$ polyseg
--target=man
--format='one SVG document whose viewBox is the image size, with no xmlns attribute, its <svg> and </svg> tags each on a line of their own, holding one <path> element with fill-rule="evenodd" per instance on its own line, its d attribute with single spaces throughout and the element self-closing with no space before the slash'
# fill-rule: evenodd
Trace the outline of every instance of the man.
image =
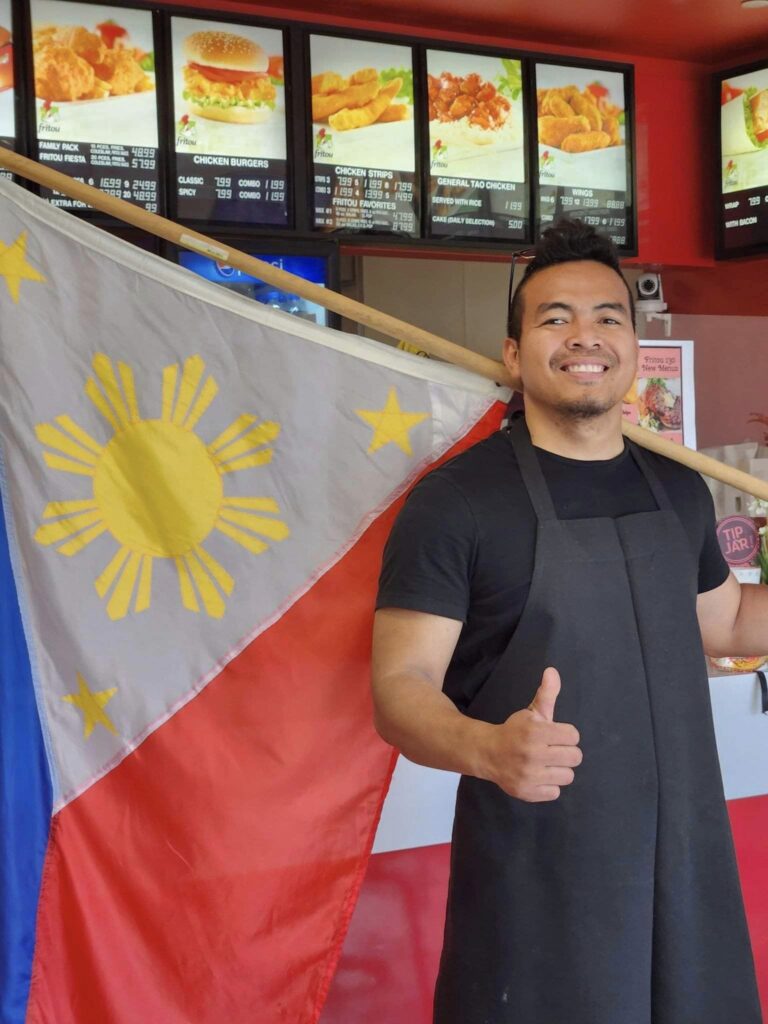
<svg viewBox="0 0 768 1024">
<path fill-rule="evenodd" d="M 768 588 L 739 586 L 719 553 L 710 493 L 697 473 L 625 443 L 621 431 L 622 398 L 635 378 L 638 351 L 631 298 L 611 243 L 577 221 L 559 223 L 545 233 L 512 303 L 503 361 L 525 391 L 525 416 L 427 476 L 413 491 L 393 530 L 385 553 L 374 633 L 373 681 L 377 726 L 382 736 L 419 764 L 460 772 L 444 946 L 435 999 L 435 1022 L 443 1024 L 759 1024 L 761 1016 L 715 745 L 704 656 L 768 651 Z"/>
</svg>

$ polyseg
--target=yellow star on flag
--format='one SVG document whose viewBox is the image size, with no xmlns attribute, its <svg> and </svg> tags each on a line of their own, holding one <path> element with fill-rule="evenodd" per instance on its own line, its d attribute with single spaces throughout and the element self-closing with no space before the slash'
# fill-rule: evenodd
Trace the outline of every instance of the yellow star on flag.
<svg viewBox="0 0 768 1024">
<path fill-rule="evenodd" d="M 416 425 L 428 417 L 429 413 L 409 413 L 401 411 L 395 388 L 391 387 L 384 408 L 379 410 L 356 409 L 356 414 L 372 427 L 374 432 L 368 451 L 369 455 L 390 443 L 394 443 L 407 455 L 413 455 L 408 432 Z"/>
<path fill-rule="evenodd" d="M 22 280 L 45 282 L 46 278 L 26 260 L 26 252 L 27 232 L 23 231 L 11 245 L 5 245 L 0 239 L 0 275 L 4 277 L 11 296 L 15 303 L 19 302 L 20 285 Z"/>
<path fill-rule="evenodd" d="M 84 738 L 88 738 L 92 733 L 96 725 L 101 725 L 116 736 L 116 730 L 110 718 L 103 709 L 117 692 L 116 687 L 96 692 L 92 691 L 82 676 L 77 672 L 78 693 L 65 695 L 61 699 L 70 704 L 77 706 L 83 713 Z"/>
</svg>

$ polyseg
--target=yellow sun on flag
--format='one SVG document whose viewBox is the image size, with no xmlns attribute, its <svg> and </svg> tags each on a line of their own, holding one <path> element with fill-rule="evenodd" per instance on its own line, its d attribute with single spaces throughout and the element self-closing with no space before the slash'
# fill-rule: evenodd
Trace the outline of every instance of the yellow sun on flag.
<svg viewBox="0 0 768 1024">
<path fill-rule="evenodd" d="M 92 494 L 80 500 L 54 501 L 46 505 L 35 539 L 42 545 L 55 545 L 59 553 L 72 557 L 106 531 L 117 541 L 118 550 L 95 581 L 96 592 L 105 600 L 110 619 L 121 620 L 131 609 L 140 613 L 150 608 L 153 564 L 156 558 L 174 559 L 184 608 L 218 618 L 225 613 L 225 599 L 234 589 L 233 577 L 202 545 L 215 529 L 255 555 L 291 535 L 288 526 L 279 519 L 279 505 L 270 497 L 226 497 L 224 484 L 227 474 L 268 464 L 273 455 L 271 444 L 280 432 L 279 424 L 244 413 L 208 445 L 194 430 L 219 390 L 200 356 L 188 357 L 180 375 L 178 363 L 164 368 L 162 380 L 162 410 L 159 419 L 145 419 L 140 415 L 132 367 L 119 361 L 116 372 L 109 357 L 98 353 L 93 360 L 95 375 L 87 380 L 84 393 L 115 432 L 106 445 L 101 445 L 66 414 L 36 426 L 37 439 L 47 448 L 42 455 L 49 468 L 92 479 Z"/>
</svg>

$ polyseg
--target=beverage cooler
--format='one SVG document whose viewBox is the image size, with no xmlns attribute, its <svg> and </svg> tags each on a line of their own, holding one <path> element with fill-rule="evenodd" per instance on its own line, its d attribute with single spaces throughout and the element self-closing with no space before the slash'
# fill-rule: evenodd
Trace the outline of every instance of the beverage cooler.
<svg viewBox="0 0 768 1024">
<path fill-rule="evenodd" d="M 321 325 L 338 328 L 340 324 L 338 315 L 291 292 L 282 291 L 252 275 L 196 252 L 176 248 L 172 258 L 182 266 L 219 285 L 275 308 Z M 253 240 L 230 238 L 225 242 L 233 247 L 315 284 L 334 290 L 339 289 L 339 260 L 338 243 L 334 240 L 286 242 L 270 240 L 256 246 Z"/>
</svg>

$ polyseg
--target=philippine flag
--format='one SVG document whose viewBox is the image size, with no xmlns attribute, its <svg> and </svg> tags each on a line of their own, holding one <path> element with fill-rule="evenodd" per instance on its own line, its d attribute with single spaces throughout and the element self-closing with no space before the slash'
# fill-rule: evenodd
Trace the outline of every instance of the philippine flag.
<svg viewBox="0 0 768 1024">
<path fill-rule="evenodd" d="M 366 865 L 395 756 L 373 731 L 368 685 L 370 628 L 381 549 L 401 496 L 421 472 L 496 427 L 505 396 L 495 387 L 454 368 L 302 322 L 203 281 L 3 182 L 0 188 L 0 427 L 5 534 L 0 545 L 0 908 L 3 1023 L 32 1024 L 308 1024 L 318 1019 Z"/>
</svg>

